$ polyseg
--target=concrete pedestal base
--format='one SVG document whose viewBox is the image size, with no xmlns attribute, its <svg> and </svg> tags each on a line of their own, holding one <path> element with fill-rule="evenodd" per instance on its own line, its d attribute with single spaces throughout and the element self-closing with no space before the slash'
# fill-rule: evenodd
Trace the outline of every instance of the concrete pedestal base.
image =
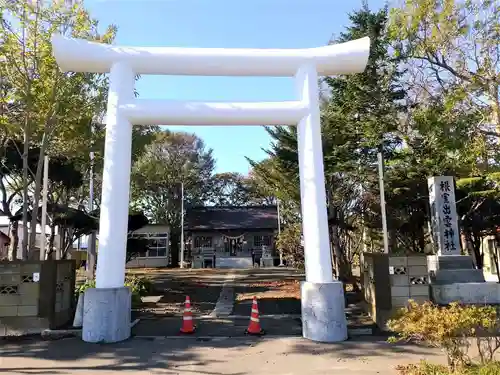
<svg viewBox="0 0 500 375">
<path fill-rule="evenodd" d="M 303 337 L 318 342 L 340 342 L 347 339 L 347 323 L 345 313 L 345 303 L 342 283 L 337 281 L 329 283 L 321 283 L 301 282 L 302 323 Z"/>
<path fill-rule="evenodd" d="M 484 282 L 476 283 L 471 282 L 467 283 L 457 283 L 446 285 L 431 285 L 432 295 L 434 302 L 437 304 L 445 305 L 454 302 L 459 302 L 463 304 L 472 304 L 483 305 L 487 304 L 496 305 L 500 304 L 500 284 L 492 282 Z"/>
<path fill-rule="evenodd" d="M 85 291 L 82 336 L 83 341 L 94 343 L 113 343 L 123 341 L 129 338 L 131 333 L 131 293 L 130 289 L 126 287 L 120 288 L 90 288 Z"/>
</svg>

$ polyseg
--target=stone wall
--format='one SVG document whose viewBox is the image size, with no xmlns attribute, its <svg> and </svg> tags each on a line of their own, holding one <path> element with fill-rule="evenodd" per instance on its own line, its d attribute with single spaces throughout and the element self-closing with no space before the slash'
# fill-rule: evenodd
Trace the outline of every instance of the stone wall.
<svg viewBox="0 0 500 375">
<path fill-rule="evenodd" d="M 362 267 L 362 282 L 367 310 L 373 320 L 381 329 L 385 329 L 387 320 L 394 314 L 396 310 L 407 305 L 409 299 L 413 299 L 417 302 L 421 303 L 430 299 L 427 266 L 427 260 L 425 256 L 390 256 L 380 253 L 364 253 Z"/>
<path fill-rule="evenodd" d="M 57 261 L 0 261 L 0 336 L 38 333 L 47 328 L 53 329 L 66 325 L 73 318 L 74 304 L 74 293 L 76 269 L 75 261 L 69 260 L 59 260 Z"/>
</svg>

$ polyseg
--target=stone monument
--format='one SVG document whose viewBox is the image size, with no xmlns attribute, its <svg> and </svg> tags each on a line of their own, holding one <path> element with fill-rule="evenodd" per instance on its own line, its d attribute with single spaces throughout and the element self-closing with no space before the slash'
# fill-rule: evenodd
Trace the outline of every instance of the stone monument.
<svg viewBox="0 0 500 375">
<path fill-rule="evenodd" d="M 461 255 L 460 246 L 460 240 L 455 200 L 454 182 L 453 177 L 444 176 L 432 177 L 428 179 L 429 194 L 431 213 L 431 223 L 434 242 L 437 246 L 437 253 L 441 256 L 450 256 Z"/>
<path fill-rule="evenodd" d="M 431 294 L 435 302 L 441 304 L 447 304 L 454 301 L 465 303 L 497 303 L 500 298 L 500 290 L 497 284 L 486 283 L 482 270 L 476 269 L 471 256 L 461 254 L 460 232 L 456 208 L 454 178 L 450 176 L 437 176 L 428 179 L 432 234 L 438 253 L 427 257 L 427 263 L 431 288 Z"/>
<path fill-rule="evenodd" d="M 273 265 L 274 259 L 273 261 L 272 253 L 271 249 L 267 246 L 262 246 L 262 251 L 261 266 L 264 267 L 272 267 Z"/>
</svg>

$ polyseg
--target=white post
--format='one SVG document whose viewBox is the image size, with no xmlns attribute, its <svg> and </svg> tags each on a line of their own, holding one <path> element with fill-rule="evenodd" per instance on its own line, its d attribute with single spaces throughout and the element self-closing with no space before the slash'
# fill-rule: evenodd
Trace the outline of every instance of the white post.
<svg viewBox="0 0 500 375">
<path fill-rule="evenodd" d="M 180 257 L 180 268 L 184 268 L 184 185 L 185 184 L 181 183 L 181 237 L 180 242 L 181 240 L 181 247 L 180 245 L 181 250 Z"/>
<path fill-rule="evenodd" d="M 48 188 L 48 179 L 49 157 L 44 155 L 44 173 L 43 177 L 42 198 L 42 212 L 41 223 L 40 246 L 40 259 L 41 261 L 45 260 L 46 252 L 46 226 L 47 210 Z"/>
<path fill-rule="evenodd" d="M 381 215 L 382 223 L 383 237 L 384 253 L 387 254 L 389 253 L 388 230 L 387 225 L 386 204 L 385 200 L 384 177 L 384 163 L 383 156 L 382 152 L 378 152 L 377 157 L 378 155 L 378 166 L 380 197 Z"/>
<path fill-rule="evenodd" d="M 333 282 L 331 257 L 330 253 L 324 171 L 320 120 L 318 78 L 314 64 L 307 64 L 298 69 L 296 77 L 300 99 L 308 106 L 309 114 L 302 119 L 298 125 L 298 147 L 302 216 L 304 244 L 306 277 L 309 282 L 324 283 Z"/>
<path fill-rule="evenodd" d="M 298 151 L 301 197 L 302 229 L 304 240 L 304 252 L 305 258 L 306 280 L 301 286 L 302 328 L 303 337 L 316 341 L 325 342 L 335 342 L 347 340 L 347 322 L 345 314 L 345 304 L 343 286 L 342 282 L 333 280 L 332 263 L 329 236 L 322 146 L 319 102 L 318 79 L 316 68 L 312 63 L 300 67 L 296 75 L 300 100 L 308 107 L 308 114 L 298 123 Z"/>
<path fill-rule="evenodd" d="M 99 238 L 99 247 L 96 277 L 96 288 L 119 288 L 124 286 L 128 221 L 131 159 L 132 126 L 128 120 L 119 110 L 119 105 L 124 101 L 131 100 L 134 95 L 135 75 L 132 69 L 125 63 L 119 62 L 112 66 L 109 77 L 109 90 L 107 108 L 104 165 L 102 188 L 102 199 L 100 215 Z"/>
</svg>

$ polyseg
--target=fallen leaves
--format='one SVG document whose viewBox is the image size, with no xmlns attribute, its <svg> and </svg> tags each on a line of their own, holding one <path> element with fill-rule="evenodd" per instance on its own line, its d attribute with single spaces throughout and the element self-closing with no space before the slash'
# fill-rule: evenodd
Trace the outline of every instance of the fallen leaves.
<svg viewBox="0 0 500 375">
<path fill-rule="evenodd" d="M 240 301 L 252 299 L 255 297 L 259 298 L 278 299 L 287 298 L 300 299 L 300 281 L 296 280 L 277 280 L 273 281 L 265 281 L 248 284 L 244 287 L 249 291 L 244 293 L 238 293 L 235 300 Z"/>
</svg>

